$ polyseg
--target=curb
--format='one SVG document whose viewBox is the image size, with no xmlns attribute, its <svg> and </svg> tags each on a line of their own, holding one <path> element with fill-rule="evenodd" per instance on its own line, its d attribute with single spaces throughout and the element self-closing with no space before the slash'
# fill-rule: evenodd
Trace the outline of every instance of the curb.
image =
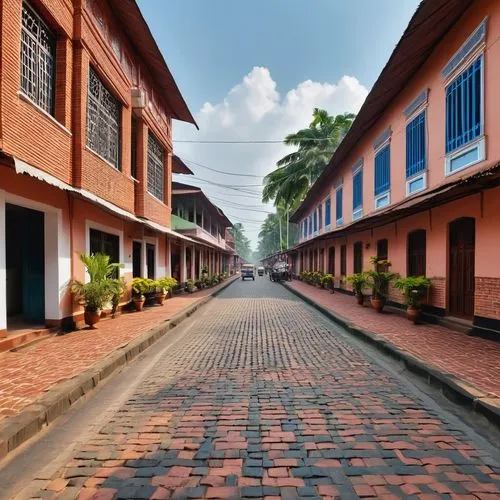
<svg viewBox="0 0 500 500">
<path fill-rule="evenodd" d="M 24 408 L 19 414 L 5 419 L 0 423 L 0 460 L 15 449 L 49 425 L 58 417 L 67 411 L 77 401 L 83 396 L 89 393 L 119 368 L 130 362 L 190 316 L 196 311 L 210 301 L 239 278 L 229 280 L 214 292 L 182 310 L 170 319 L 127 343 L 117 348 L 104 359 L 96 362 L 90 368 L 71 379 L 58 383 L 37 400 Z"/>
<path fill-rule="evenodd" d="M 368 342 L 379 350 L 402 362 L 408 370 L 426 379 L 429 385 L 439 388 L 448 399 L 469 409 L 482 414 L 492 423 L 500 427 L 500 398 L 491 396 L 461 380 L 452 374 L 440 371 L 435 367 L 430 365 L 401 349 L 389 341 L 382 339 L 376 334 L 360 327 L 341 315 L 317 303 L 307 296 L 283 282 L 284 287 L 330 319 L 361 339 Z"/>
</svg>

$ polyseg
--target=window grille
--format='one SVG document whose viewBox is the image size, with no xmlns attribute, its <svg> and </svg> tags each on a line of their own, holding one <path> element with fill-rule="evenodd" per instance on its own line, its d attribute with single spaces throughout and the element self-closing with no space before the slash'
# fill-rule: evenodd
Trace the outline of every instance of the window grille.
<svg viewBox="0 0 500 500">
<path fill-rule="evenodd" d="M 331 222 L 331 199 L 329 198 L 327 198 L 325 202 L 325 226 L 330 226 Z"/>
<path fill-rule="evenodd" d="M 161 144 L 155 136 L 150 131 L 148 138 L 148 192 L 163 202 L 164 198 L 164 150 Z"/>
<path fill-rule="evenodd" d="M 341 225 L 342 224 L 343 214 L 343 188 L 342 186 L 336 189 L 336 221 L 337 225 Z"/>
<path fill-rule="evenodd" d="M 360 169 L 353 175 L 353 210 L 356 210 L 362 207 L 362 169 Z"/>
<path fill-rule="evenodd" d="M 119 170 L 121 170 L 120 165 L 120 147 L 121 143 L 120 139 L 121 107 L 119 102 L 104 85 L 94 70 L 90 67 L 89 72 L 88 94 L 87 107 L 87 146 Z"/>
<path fill-rule="evenodd" d="M 55 62 L 55 37 L 44 22 L 27 4 L 23 2 L 22 9 L 21 54 L 21 90 L 35 103 L 48 113 L 54 116 Z"/>
<path fill-rule="evenodd" d="M 482 67 L 483 57 L 481 56 L 454 80 L 450 83 L 446 89 L 446 153 L 451 152 L 470 142 L 482 134 Z"/>
<path fill-rule="evenodd" d="M 425 125 L 425 112 L 421 113 L 406 125 L 406 177 L 410 178 L 426 170 L 426 162 L 425 153 L 426 148 Z"/>
<path fill-rule="evenodd" d="M 375 195 L 382 194 L 390 189 L 390 146 L 385 146 L 375 157 L 375 185 L 374 189 Z"/>
</svg>

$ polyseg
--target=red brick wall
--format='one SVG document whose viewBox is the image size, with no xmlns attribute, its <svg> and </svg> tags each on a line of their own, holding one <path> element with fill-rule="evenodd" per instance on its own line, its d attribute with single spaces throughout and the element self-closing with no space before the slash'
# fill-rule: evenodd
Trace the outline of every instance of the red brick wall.
<svg viewBox="0 0 500 500">
<path fill-rule="evenodd" d="M 430 290 L 430 305 L 441 308 L 446 308 L 446 277 L 434 277 L 430 279 L 432 283 Z"/>
<path fill-rule="evenodd" d="M 476 277 L 475 280 L 475 315 L 500 320 L 500 278 Z"/>
</svg>

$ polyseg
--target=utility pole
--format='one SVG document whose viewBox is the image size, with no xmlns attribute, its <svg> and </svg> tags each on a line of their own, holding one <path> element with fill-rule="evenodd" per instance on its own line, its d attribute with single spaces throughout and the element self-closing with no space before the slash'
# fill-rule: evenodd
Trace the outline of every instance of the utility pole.
<svg viewBox="0 0 500 500">
<path fill-rule="evenodd" d="M 286 208 L 286 249 L 290 248 L 289 247 L 289 207 L 287 203 Z"/>
</svg>

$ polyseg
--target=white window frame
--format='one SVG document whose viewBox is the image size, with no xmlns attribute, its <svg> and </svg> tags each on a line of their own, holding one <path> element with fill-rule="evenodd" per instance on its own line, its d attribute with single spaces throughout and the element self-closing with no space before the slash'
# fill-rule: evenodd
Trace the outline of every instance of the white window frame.
<svg viewBox="0 0 500 500">
<path fill-rule="evenodd" d="M 424 171 L 406 180 L 406 196 L 411 196 L 427 189 L 427 170 Z M 421 179 L 423 179 L 423 187 L 413 191 L 410 191 L 410 185 Z"/>
<path fill-rule="evenodd" d="M 388 190 L 376 196 L 374 200 L 374 208 L 375 210 L 379 210 L 386 207 L 390 205 L 391 201 L 390 190 Z M 387 198 L 387 202 L 381 205 L 378 205 L 379 201 L 385 199 L 383 198 Z"/>
<path fill-rule="evenodd" d="M 472 142 L 446 155 L 445 160 L 445 176 L 448 177 L 483 161 L 486 159 L 486 139 L 484 135 L 482 135 Z M 452 162 L 456 159 L 476 149 L 478 152 L 478 157 L 475 159 L 457 169 L 451 170 Z"/>
</svg>

